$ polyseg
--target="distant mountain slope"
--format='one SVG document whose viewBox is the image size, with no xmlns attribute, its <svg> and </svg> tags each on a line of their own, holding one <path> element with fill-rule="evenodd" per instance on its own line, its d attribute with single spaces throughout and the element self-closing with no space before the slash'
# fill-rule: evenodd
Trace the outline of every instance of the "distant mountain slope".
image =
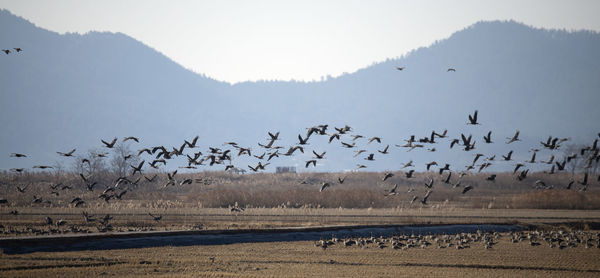
<svg viewBox="0 0 600 278">
<path fill-rule="evenodd" d="M 508 150 L 502 141 L 518 129 L 529 143 L 514 146 L 527 156 L 527 150 L 547 135 L 569 137 L 578 142 L 587 142 L 600 132 L 600 35 L 592 32 L 571 32 L 537 29 L 513 22 L 480 22 L 428 47 L 415 50 L 399 58 L 391 59 L 343 76 L 320 82 L 248 82 L 230 85 L 188 71 L 158 52 L 121 33 L 57 34 L 40 28 L 6 11 L 0 11 L 0 44 L 1 48 L 22 47 L 24 52 L 0 56 L 0 124 L 3 128 L 0 138 L 0 169 L 58 160 L 55 152 L 75 147 L 83 151 L 93 146 L 100 147 L 100 138 L 134 135 L 141 137 L 144 146 L 163 144 L 174 146 L 198 134 L 204 146 L 220 144 L 235 139 L 261 153 L 256 143 L 265 139 L 267 130 L 281 130 L 284 145 L 295 144 L 298 133 L 305 133 L 305 127 L 325 123 L 335 126 L 351 125 L 358 134 L 383 136 L 385 144 L 399 144 L 412 133 L 422 138 L 434 130 L 448 129 L 451 137 L 459 137 L 461 132 L 472 133 L 481 145 L 481 135 L 493 129 L 497 145 L 480 147 L 477 151 L 499 154 Z M 473 154 L 447 150 L 447 140 L 436 145 L 438 152 L 430 153 L 393 148 L 393 154 L 373 162 L 371 169 L 397 169 L 400 163 L 415 158 L 421 165 L 431 160 L 467 162 Z M 327 150 L 330 158 L 316 170 L 340 170 L 354 168 L 357 161 L 337 144 L 329 145 L 319 138 L 309 149 Z M 481 127 L 466 126 L 467 114 L 480 110 Z M 16 161 L 7 155 L 16 151 L 29 153 L 32 158 L 27 161 Z M 305 156 L 279 161 L 277 165 L 303 164 Z M 395 70 L 396 65 L 407 67 L 402 71 Z M 446 72 L 451 66 L 457 72 Z"/>
</svg>

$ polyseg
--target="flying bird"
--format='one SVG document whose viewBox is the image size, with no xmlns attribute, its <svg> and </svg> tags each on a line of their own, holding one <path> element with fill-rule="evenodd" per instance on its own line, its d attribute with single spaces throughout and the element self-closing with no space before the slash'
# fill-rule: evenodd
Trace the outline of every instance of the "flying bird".
<svg viewBox="0 0 600 278">
<path fill-rule="evenodd" d="M 478 112 L 479 111 L 475 110 L 473 115 L 468 115 L 468 117 L 469 123 L 466 124 L 475 125 L 479 125 L 478 121 L 477 123 L 478 117 Z"/>
<path fill-rule="evenodd" d="M 437 166 L 438 165 L 436 161 L 433 161 L 428 163 L 427 162 L 426 167 L 427 171 L 429 171 L 431 166 L 435 166 L 433 165 Z"/>
<path fill-rule="evenodd" d="M 382 150 L 378 150 L 379 153 L 384 154 L 388 154 L 389 145 L 385 145 L 387 146 Z"/>
<path fill-rule="evenodd" d="M 402 169 L 409 167 L 414 167 L 413 162 L 411 159 L 409 162 L 405 163 L 403 163 Z"/>
<path fill-rule="evenodd" d="M 326 151 L 323 151 L 323 153 L 319 154 L 313 150 L 314 151 L 312 151 L 316 158 L 317 159 L 323 159 L 325 154 L 326 154 Z"/>
<path fill-rule="evenodd" d="M 425 195 L 421 201 L 422 204 L 425 205 L 427 204 L 427 201 L 432 191 L 430 190 L 428 190 Z"/>
<path fill-rule="evenodd" d="M 429 182 L 425 183 L 425 186 L 430 189 L 432 188 L 434 181 L 431 177 L 429 180 Z"/>
<path fill-rule="evenodd" d="M 158 222 L 159 221 L 162 219 L 162 215 L 157 215 L 157 216 L 150 213 L 147 214 L 152 217 L 154 221 Z"/>
<path fill-rule="evenodd" d="M 142 171 L 143 164 L 146 163 L 144 162 L 146 161 L 142 161 L 142 163 L 141 161 L 137 167 L 132 165 L 129 166 L 132 168 L 133 168 L 132 176 L 134 176 L 138 171 L 141 175 Z"/>
<path fill-rule="evenodd" d="M 516 164 L 514 169 L 513 174 L 517 172 L 519 168 L 520 168 L 526 165 L 523 165 L 525 164 L 519 163 L 517 164 Z"/>
<path fill-rule="evenodd" d="M 56 152 L 60 155 L 66 157 L 72 157 L 73 153 L 77 150 L 75 149 L 73 149 L 69 152 L 64 153 L 62 152 Z"/>
<path fill-rule="evenodd" d="M 510 140 L 505 143 L 508 144 L 509 144 L 516 141 L 522 141 L 518 138 L 519 136 L 520 131 L 517 130 L 515 134 L 514 133 L 513 137 L 509 137 L 505 138 Z"/>
<path fill-rule="evenodd" d="M 369 144 L 374 141 L 377 141 L 377 143 L 381 143 L 381 138 L 379 137 L 374 136 L 374 137 L 369 138 L 368 143 Z"/>
<path fill-rule="evenodd" d="M 139 139 L 138 138 L 133 136 L 128 136 L 130 137 L 125 137 L 123 140 L 123 142 L 130 140 L 132 140 L 138 143 L 139 143 Z"/>
<path fill-rule="evenodd" d="M 307 167 L 311 164 L 313 164 L 313 167 L 316 167 L 317 160 L 313 160 L 315 159 L 306 161 L 305 168 L 309 168 Z"/>
<path fill-rule="evenodd" d="M 502 155 L 503 159 L 506 161 L 510 161 L 511 159 L 511 158 L 513 151 L 511 150 L 506 156 Z"/>
<path fill-rule="evenodd" d="M 385 194 L 386 198 L 388 196 L 396 195 L 398 194 L 396 190 L 397 190 L 398 184 L 394 184 L 394 186 L 390 191 L 389 189 L 389 193 Z"/>
<path fill-rule="evenodd" d="M 488 144 L 493 143 L 491 139 L 491 135 L 492 131 L 489 131 L 486 136 L 483 137 L 484 141 L 484 142 Z"/>
<path fill-rule="evenodd" d="M 331 184 L 327 182 L 323 182 L 319 191 L 320 192 L 324 191 L 326 188 L 331 186 Z"/>
<path fill-rule="evenodd" d="M 101 141 L 105 146 L 105 147 L 109 148 L 113 148 L 116 142 L 117 142 L 117 138 L 115 137 L 110 143 L 101 139 Z"/>
<path fill-rule="evenodd" d="M 452 172 L 449 172 L 448 175 L 444 181 L 445 184 L 450 184 L 450 179 L 452 175 Z"/>
<path fill-rule="evenodd" d="M 449 170 L 447 171 L 451 170 L 449 169 L 450 165 L 449 164 L 445 164 L 445 166 L 439 169 L 439 174 L 442 175 L 445 170 Z"/>
</svg>

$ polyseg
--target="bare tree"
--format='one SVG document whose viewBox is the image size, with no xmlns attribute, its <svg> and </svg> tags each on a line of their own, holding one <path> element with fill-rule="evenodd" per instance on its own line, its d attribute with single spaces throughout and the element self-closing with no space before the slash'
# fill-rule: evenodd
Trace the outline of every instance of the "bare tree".
<svg viewBox="0 0 600 278">
<path fill-rule="evenodd" d="M 131 149 L 130 145 L 126 143 L 118 142 L 113 148 L 112 157 L 110 162 L 110 166 L 113 173 L 121 177 L 123 176 L 127 176 L 127 174 L 131 169 L 130 165 L 137 165 L 139 162 L 139 158 Z"/>
<path fill-rule="evenodd" d="M 566 170 L 570 171 L 573 174 L 578 171 L 582 170 L 583 166 L 583 160 L 580 154 L 580 150 L 584 147 L 583 145 L 575 144 L 570 144 L 565 146 L 563 150 L 563 156 L 566 162 L 567 161 L 568 161 L 566 165 Z M 570 161 L 568 158 L 571 157 Z"/>
<path fill-rule="evenodd" d="M 105 161 L 107 154 L 99 151 L 96 149 L 90 149 L 86 154 L 77 156 L 73 166 L 73 170 L 77 173 L 88 175 L 95 175 L 101 173 L 107 172 L 107 169 Z"/>
</svg>

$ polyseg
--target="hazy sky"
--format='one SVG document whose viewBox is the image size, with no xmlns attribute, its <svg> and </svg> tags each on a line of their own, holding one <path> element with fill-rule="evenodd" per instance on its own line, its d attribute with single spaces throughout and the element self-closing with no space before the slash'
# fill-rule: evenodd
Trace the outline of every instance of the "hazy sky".
<svg viewBox="0 0 600 278">
<path fill-rule="evenodd" d="M 428 45 L 480 20 L 503 20 L 512 19 L 535 27 L 600 30 L 600 1 L 589 0 L 567 1 L 536 0 L 496 1 L 475 0 L 471 1 L 278 1 L 212 1 L 104 0 L 100 1 L 78 0 L 39 1 L 23 0 L 0 0 L 0 6 L 44 28 L 61 33 L 70 32 L 85 33 L 92 30 L 101 31 L 122 32 L 156 49 L 187 68 L 220 80 L 231 82 L 262 79 L 301 80 L 316 80 L 325 75 L 337 76 L 345 72 L 352 72 L 376 62 L 402 55 L 415 48 Z"/>
</svg>

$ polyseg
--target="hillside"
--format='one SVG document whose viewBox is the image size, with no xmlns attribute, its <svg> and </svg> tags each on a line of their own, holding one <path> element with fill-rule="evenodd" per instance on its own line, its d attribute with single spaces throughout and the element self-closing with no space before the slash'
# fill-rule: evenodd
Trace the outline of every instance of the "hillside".
<svg viewBox="0 0 600 278">
<path fill-rule="evenodd" d="M 20 47 L 25 50 L 19 54 L 0 55 L 0 124 L 3 128 L 0 138 L 0 169 L 23 167 L 59 160 L 55 152 L 76 148 L 80 151 L 101 146 L 100 140 L 133 135 L 142 137 L 142 146 L 164 145 L 176 146 L 198 134 L 203 148 L 232 140 L 261 152 L 256 142 L 265 142 L 267 131 L 281 130 L 283 146 L 295 143 L 298 133 L 305 133 L 305 127 L 326 123 L 332 126 L 352 125 L 355 132 L 368 136 L 380 135 L 386 144 L 400 144 L 412 134 L 422 137 L 434 130 L 448 129 L 450 137 L 459 137 L 461 132 L 472 133 L 480 142 L 483 134 L 492 129 L 497 143 L 477 150 L 490 155 L 509 151 L 502 141 L 520 129 L 525 143 L 511 147 L 524 158 L 529 156 L 527 150 L 549 135 L 572 138 L 572 142 L 589 143 L 600 130 L 600 92 L 600 34 L 584 31 L 575 32 L 535 29 L 516 22 L 480 22 L 428 47 L 417 49 L 401 57 L 390 59 L 349 74 L 319 82 L 246 82 L 233 85 L 217 81 L 187 70 L 155 50 L 121 33 L 58 34 L 38 27 L 2 9 L 0 16 L 0 47 L 5 48 Z M 413 159 L 420 164 L 433 160 L 465 163 L 472 160 L 472 154 L 448 149 L 446 140 L 441 142 L 436 153 L 409 152 L 394 147 L 392 154 L 370 164 L 371 170 L 397 169 L 401 163 Z M 337 144 L 328 145 L 323 137 L 313 142 L 309 149 L 327 150 L 329 159 L 315 170 L 338 171 L 355 167 L 357 161 Z M 480 112 L 481 126 L 466 126 L 467 115 L 477 108 Z M 301 165 L 309 152 L 302 157 L 277 160 L 273 165 Z M 17 160 L 7 157 L 12 151 L 30 154 L 28 160 Z M 370 152 L 383 147 L 370 145 Z M 407 67 L 402 71 L 395 70 L 396 65 Z M 251 162 L 240 160 L 240 167 Z M 457 72 L 446 72 L 451 66 Z"/>
</svg>

